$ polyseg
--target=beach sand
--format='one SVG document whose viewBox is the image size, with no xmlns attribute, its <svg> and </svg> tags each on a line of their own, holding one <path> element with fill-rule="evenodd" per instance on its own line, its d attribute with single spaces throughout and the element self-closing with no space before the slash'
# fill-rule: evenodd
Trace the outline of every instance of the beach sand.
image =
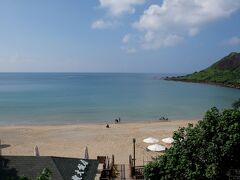
<svg viewBox="0 0 240 180">
<path fill-rule="evenodd" d="M 110 156 L 114 154 L 116 163 L 128 163 L 129 155 L 133 153 L 133 143 L 132 145 L 133 138 L 136 138 L 136 165 L 142 165 L 144 161 L 149 161 L 152 157 L 162 154 L 160 153 L 146 151 L 147 144 L 142 142 L 143 139 L 151 136 L 160 139 L 171 136 L 174 131 L 181 127 L 185 126 L 189 123 L 196 123 L 198 120 L 174 120 L 176 121 L 160 122 L 143 122 L 131 123 L 109 124 L 111 128 L 105 128 L 106 124 L 85 124 L 63 125 L 25 125 L 3 126 L 0 127 L 0 137 L 2 145 L 2 155 L 33 155 L 35 145 L 39 146 L 40 155 L 45 156 L 59 156 L 83 158 L 84 154 L 84 150 L 87 145 L 88 148 L 90 159 L 96 159 L 97 156 L 105 155 Z M 165 145 L 161 141 L 160 144 Z"/>
</svg>

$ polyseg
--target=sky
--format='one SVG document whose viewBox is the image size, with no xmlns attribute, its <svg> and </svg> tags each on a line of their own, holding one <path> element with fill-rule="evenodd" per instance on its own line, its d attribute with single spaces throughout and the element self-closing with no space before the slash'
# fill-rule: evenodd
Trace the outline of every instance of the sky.
<svg viewBox="0 0 240 180">
<path fill-rule="evenodd" d="M 231 52 L 240 52 L 240 0 L 50 0 L 0 0 L 0 72 L 126 72 L 149 73 L 189 73 L 203 69 Z"/>
</svg>

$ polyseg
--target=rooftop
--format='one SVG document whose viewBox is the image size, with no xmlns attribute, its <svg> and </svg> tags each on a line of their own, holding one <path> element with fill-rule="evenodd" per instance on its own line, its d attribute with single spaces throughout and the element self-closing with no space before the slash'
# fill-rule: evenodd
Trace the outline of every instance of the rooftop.
<svg viewBox="0 0 240 180">
<path fill-rule="evenodd" d="M 81 178 L 85 180 L 90 180 L 94 179 L 97 172 L 98 162 L 97 160 L 84 159 L 74 158 L 59 157 L 49 156 L 0 156 L 0 165 L 9 175 L 13 176 L 25 176 L 31 179 L 35 178 L 41 173 L 44 168 L 48 168 L 52 173 L 52 180 L 66 180 L 73 179 Z"/>
</svg>

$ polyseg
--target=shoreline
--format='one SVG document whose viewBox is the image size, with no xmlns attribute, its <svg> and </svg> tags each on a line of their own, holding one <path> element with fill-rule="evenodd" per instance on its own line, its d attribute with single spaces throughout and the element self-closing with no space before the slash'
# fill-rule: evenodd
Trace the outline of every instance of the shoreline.
<svg viewBox="0 0 240 180">
<path fill-rule="evenodd" d="M 29 156 L 33 155 L 33 150 L 36 145 L 39 147 L 40 155 L 45 156 L 81 157 L 83 157 L 85 147 L 88 147 L 90 158 L 94 159 L 98 156 L 108 156 L 115 155 L 116 163 L 123 163 L 127 164 L 129 155 L 132 154 L 132 139 L 136 138 L 137 141 L 136 146 L 136 165 L 142 165 L 144 161 L 149 161 L 153 157 L 162 154 L 160 153 L 150 152 L 146 151 L 147 144 L 142 142 L 143 139 L 151 136 L 160 139 L 172 136 L 174 131 L 180 127 L 187 126 L 188 122 L 195 124 L 199 121 L 197 119 L 193 120 L 180 120 L 160 122 L 145 122 L 110 124 L 110 128 L 106 128 L 104 124 L 89 124 L 55 125 L 30 125 L 0 126 L 0 134 L 2 145 L 6 145 L 6 148 L 2 148 L 2 155 L 20 155 Z M 159 144 L 165 145 L 160 140 Z"/>
<path fill-rule="evenodd" d="M 0 127 L 5 127 L 10 126 L 14 127 L 15 126 L 30 126 L 28 127 L 35 126 L 61 126 L 78 125 L 102 125 L 111 124 L 115 124 L 114 118 L 112 121 L 100 122 L 92 121 L 94 122 L 88 122 L 84 121 L 80 122 L 72 122 L 66 123 L 68 122 L 58 123 L 18 123 L 13 123 L 9 124 L 5 123 L 0 123 Z M 202 119 L 203 118 L 185 118 L 187 119 L 180 118 L 182 119 L 178 119 L 162 120 L 121 120 L 121 122 L 117 124 L 130 124 L 147 123 L 156 123 L 167 122 L 184 121 L 198 121 Z"/>
<path fill-rule="evenodd" d="M 179 79 L 176 77 L 164 77 L 160 79 L 162 80 L 171 81 L 180 82 L 193 83 L 204 84 L 209 85 L 222 87 L 234 89 L 240 90 L 240 86 L 230 85 L 222 83 L 209 82 L 203 81 L 191 80 L 187 80 Z"/>
</svg>

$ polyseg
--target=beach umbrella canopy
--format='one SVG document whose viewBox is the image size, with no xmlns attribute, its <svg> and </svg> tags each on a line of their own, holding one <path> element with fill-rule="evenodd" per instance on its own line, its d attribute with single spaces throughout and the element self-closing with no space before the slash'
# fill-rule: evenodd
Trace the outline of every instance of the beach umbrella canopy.
<svg viewBox="0 0 240 180">
<path fill-rule="evenodd" d="M 155 143 L 159 142 L 159 140 L 155 138 L 151 137 L 149 137 L 145 139 L 144 138 L 143 142 L 148 143 Z"/>
<path fill-rule="evenodd" d="M 39 149 L 37 145 L 36 145 L 34 149 L 34 156 L 40 156 Z"/>
<path fill-rule="evenodd" d="M 166 138 L 162 139 L 163 142 L 168 144 L 172 144 L 174 141 L 175 140 L 171 137 Z"/>
<path fill-rule="evenodd" d="M 84 159 L 89 159 L 88 149 L 86 145 L 84 155 Z"/>
<path fill-rule="evenodd" d="M 149 149 L 151 151 L 159 152 L 164 151 L 165 151 L 166 148 L 164 146 L 157 144 L 152 144 L 154 145 L 150 145 L 146 148 Z"/>
</svg>

